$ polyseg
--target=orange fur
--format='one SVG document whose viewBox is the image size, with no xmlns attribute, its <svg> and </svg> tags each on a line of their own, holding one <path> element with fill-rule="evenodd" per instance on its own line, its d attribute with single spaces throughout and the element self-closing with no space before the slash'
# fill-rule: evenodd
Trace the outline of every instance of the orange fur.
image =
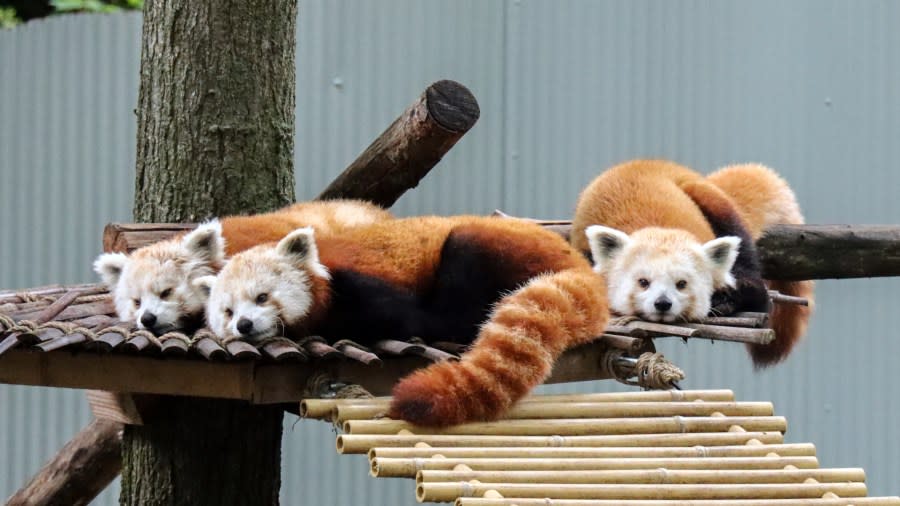
<svg viewBox="0 0 900 506">
<path fill-rule="evenodd" d="M 471 348 L 460 361 L 435 364 L 404 379 L 395 386 L 389 416 L 424 425 L 445 425 L 496 418 L 547 377 L 556 358 L 566 349 L 591 340 L 602 333 L 608 319 L 604 283 L 585 259 L 558 235 L 526 221 L 472 216 L 454 217 L 421 217 L 396 220 L 347 231 L 339 236 L 326 236 L 317 241 L 321 263 L 331 270 L 348 269 L 375 276 L 417 293 L 423 293 L 434 284 L 443 246 L 451 235 L 455 241 L 475 245 L 509 286 L 523 285 L 498 301 Z"/>
<path fill-rule="evenodd" d="M 738 165 L 724 168 L 706 177 L 678 164 L 661 160 L 634 160 L 609 169 L 596 178 L 580 195 L 573 220 L 571 239 L 573 246 L 585 253 L 590 249 L 584 231 L 589 225 L 598 224 L 617 229 L 629 234 L 648 227 L 676 228 L 688 231 L 701 243 L 714 239 L 714 233 L 697 202 L 701 202 L 705 209 L 720 218 L 742 223 L 754 241 L 770 226 L 778 223 L 793 224 L 804 223 L 794 195 L 785 181 L 767 167 L 754 164 Z M 776 342 L 767 346 L 752 346 L 749 351 L 757 365 L 769 365 L 783 360 L 805 332 L 811 309 L 803 306 L 776 306 L 771 315 L 771 324 L 778 336 Z M 769 287 L 786 294 L 808 297 L 812 303 L 813 283 L 809 281 L 787 283 L 768 280 Z"/>
<path fill-rule="evenodd" d="M 309 225 L 320 234 L 339 233 L 349 228 L 363 226 L 393 218 L 389 212 L 368 202 L 356 200 L 334 200 L 332 201 L 317 201 L 297 203 L 273 212 L 247 216 L 230 216 L 222 219 L 222 234 L 226 241 L 226 255 L 229 256 L 257 245 L 279 240 L 295 229 Z"/>
<path fill-rule="evenodd" d="M 754 239 L 758 239 L 768 227 L 777 224 L 801 224 L 805 222 L 795 197 L 787 182 L 770 169 L 758 164 L 741 164 L 723 168 L 709 175 L 706 179 L 728 194 L 736 204 Z M 807 298 L 810 306 L 776 304 L 770 315 L 770 325 L 779 337 L 771 346 L 748 346 L 749 350 L 756 364 L 772 364 L 782 361 L 805 334 L 814 305 L 814 281 L 785 281 L 767 280 L 768 287 L 784 294 Z"/>
</svg>

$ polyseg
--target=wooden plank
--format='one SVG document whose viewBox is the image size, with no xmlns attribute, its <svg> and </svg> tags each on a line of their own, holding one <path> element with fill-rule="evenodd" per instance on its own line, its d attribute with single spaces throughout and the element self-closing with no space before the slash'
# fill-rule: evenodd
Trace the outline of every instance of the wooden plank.
<svg viewBox="0 0 900 506">
<path fill-rule="evenodd" d="M 87 390 L 87 396 L 88 402 L 95 417 L 99 419 L 109 420 L 125 424 L 134 425 L 143 425 L 144 421 L 138 408 L 133 395 L 126 393 L 97 390 Z"/>
<path fill-rule="evenodd" d="M 172 358 L 160 359 L 137 356 L 110 354 L 73 354 L 63 351 L 48 353 L 14 350 L 0 357 L 0 383 L 102 390 L 111 391 L 238 399 L 251 399 L 254 362 L 222 363 Z"/>
<path fill-rule="evenodd" d="M 389 359 L 385 368 L 375 363 L 369 365 L 353 360 L 322 360 L 307 364 L 248 361 L 217 362 L 169 356 L 164 358 L 119 354 L 73 353 L 63 350 L 44 352 L 14 349 L 0 357 L 0 383 L 100 390 L 118 392 L 191 396 L 247 400 L 259 404 L 297 402 L 310 395 L 305 390 L 307 381 L 312 374 L 324 374 L 341 382 L 358 384 L 375 395 L 388 395 L 397 379 L 433 362 L 421 356 L 406 356 Z M 560 357 L 547 383 L 579 381 L 608 378 L 602 358 L 607 348 L 597 342 L 576 348 Z"/>
</svg>

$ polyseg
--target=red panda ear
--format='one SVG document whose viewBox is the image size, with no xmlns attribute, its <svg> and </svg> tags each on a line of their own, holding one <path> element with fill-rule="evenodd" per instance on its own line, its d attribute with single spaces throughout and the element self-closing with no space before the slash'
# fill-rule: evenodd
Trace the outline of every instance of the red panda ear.
<svg viewBox="0 0 900 506">
<path fill-rule="evenodd" d="M 115 289 L 123 270 L 129 259 L 124 253 L 107 253 L 99 256 L 94 263 L 94 270 L 101 278 L 103 282 L 111 290 Z"/>
<path fill-rule="evenodd" d="M 702 246 L 703 252 L 712 267 L 715 280 L 726 285 L 730 286 L 734 286 L 734 279 L 730 272 L 736 260 L 738 253 L 741 239 L 733 236 L 725 236 L 709 241 Z"/>
<path fill-rule="evenodd" d="M 293 262 L 299 264 L 309 264 L 318 263 L 318 253 L 314 237 L 314 230 L 310 227 L 305 227 L 296 230 L 287 235 L 277 244 L 276 249 L 277 253 L 288 258 Z"/>
<path fill-rule="evenodd" d="M 612 228 L 598 225 L 593 225 L 588 227 L 585 231 L 591 251 L 593 261 L 596 269 L 603 269 L 607 268 L 609 264 L 624 248 L 630 241 L 629 236 L 623 232 Z"/>
<path fill-rule="evenodd" d="M 225 256 L 225 242 L 222 232 L 221 224 L 216 220 L 202 224 L 192 231 L 184 236 L 182 240 L 182 245 L 189 253 L 193 257 L 208 263 L 218 263 L 223 261 Z"/>
<path fill-rule="evenodd" d="M 200 289 L 206 297 L 210 297 L 209 296 L 216 280 L 216 276 L 212 275 L 208 275 L 197 278 L 192 281 L 193 286 Z"/>
</svg>

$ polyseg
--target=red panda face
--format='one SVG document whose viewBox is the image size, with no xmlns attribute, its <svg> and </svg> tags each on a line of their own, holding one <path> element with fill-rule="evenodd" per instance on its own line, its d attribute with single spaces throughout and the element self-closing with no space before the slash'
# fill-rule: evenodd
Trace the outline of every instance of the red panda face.
<svg viewBox="0 0 900 506">
<path fill-rule="evenodd" d="M 208 291 L 207 320 L 212 331 L 219 337 L 227 340 L 240 339 L 254 342 L 283 334 L 286 326 L 301 324 L 310 312 L 315 302 L 313 293 L 312 278 L 316 276 L 328 279 L 328 270 L 319 263 L 312 228 L 303 228 L 289 234 L 275 246 L 267 245 L 256 247 L 236 255 L 229 260 L 217 277 L 210 276 L 199 279 L 196 283 Z"/>
<path fill-rule="evenodd" d="M 735 283 L 729 272 L 736 256 L 739 239 L 730 237 L 717 239 L 701 245 L 690 233 L 675 229 L 651 228 L 640 229 L 631 235 L 605 227 L 593 226 L 586 229 L 596 271 L 606 275 L 611 309 L 618 314 L 638 316 L 646 320 L 668 322 L 701 319 L 709 314 L 711 297 L 716 288 Z"/>
<path fill-rule="evenodd" d="M 102 254 L 94 263 L 94 268 L 112 293 L 118 318 L 123 321 L 135 321 L 137 326 L 159 334 L 182 328 L 187 321 L 198 319 L 202 314 L 206 301 L 206 293 L 193 285 L 194 279 L 216 273 L 223 260 L 225 247 L 220 225 L 216 220 L 202 225 L 180 238 L 168 240 L 139 249 L 129 256 L 121 253 Z"/>
</svg>

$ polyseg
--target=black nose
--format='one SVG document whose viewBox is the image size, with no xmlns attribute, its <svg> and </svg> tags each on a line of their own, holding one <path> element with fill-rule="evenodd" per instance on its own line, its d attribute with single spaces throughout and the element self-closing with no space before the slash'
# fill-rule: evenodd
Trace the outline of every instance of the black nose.
<svg viewBox="0 0 900 506">
<path fill-rule="evenodd" d="M 241 334 L 246 335 L 252 332 L 253 328 L 253 322 L 246 318 L 240 318 L 237 324 L 237 329 Z"/>
<path fill-rule="evenodd" d="M 144 312 L 140 319 L 141 323 L 145 328 L 152 329 L 156 322 L 157 318 L 155 314 L 148 312 Z"/>
<path fill-rule="evenodd" d="M 667 297 L 663 296 L 657 299 L 654 303 L 654 307 L 655 307 L 657 311 L 664 312 L 669 310 L 672 306 L 672 303 Z"/>
</svg>

